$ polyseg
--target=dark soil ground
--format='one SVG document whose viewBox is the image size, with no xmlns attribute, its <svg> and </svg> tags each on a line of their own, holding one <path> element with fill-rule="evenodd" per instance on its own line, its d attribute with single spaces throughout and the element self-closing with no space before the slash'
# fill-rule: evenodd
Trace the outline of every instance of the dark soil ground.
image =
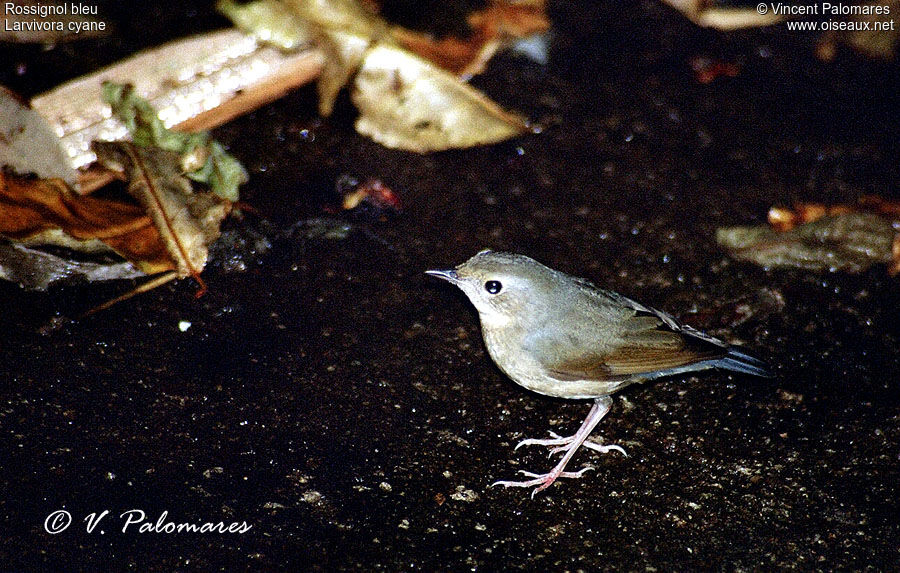
<svg viewBox="0 0 900 573">
<path fill-rule="evenodd" d="M 38 329 L 57 315 L 72 316 L 127 289 L 130 285 L 66 286 L 38 294 L 0 283 L 0 436 L 0 563 L 5 570 L 567 570 L 895 570 L 900 568 L 900 283 L 879 267 L 857 276 L 768 270 L 732 260 L 714 244 L 716 227 L 764 222 L 768 207 L 800 200 L 848 203 L 867 193 L 898 199 L 898 68 L 841 51 L 831 64 L 814 58 L 815 37 L 775 28 L 726 34 L 696 28 L 661 3 L 553 2 L 554 34 L 546 67 L 512 54 L 499 56 L 475 83 L 497 100 L 546 126 L 542 133 L 487 147 L 422 156 L 383 148 L 355 134 L 347 100 L 329 121 L 316 117 L 314 87 L 307 87 L 215 131 L 252 174 L 241 198 L 263 214 L 228 222 L 229 233 L 203 276 L 210 290 L 198 300 L 192 280 L 172 284 L 45 335 Z M 487 487 L 524 469 L 545 471 L 551 464 L 542 448 L 512 449 L 519 439 L 575 431 L 590 405 L 532 395 L 509 381 L 486 356 L 476 314 L 459 290 L 423 275 L 425 268 L 454 266 L 484 247 L 517 251 L 662 309 L 768 359 L 779 376 L 771 381 L 713 372 L 628 388 L 595 432 L 600 440 L 625 446 L 630 457 L 579 452 L 572 466 L 595 465 L 583 480 L 563 480 L 532 499 L 527 491 Z M 0 47 L 0 82 L 29 96 L 149 45 L 227 24 L 206 2 L 129 4 L 101 3 L 116 35 L 53 47 Z M 380 179 L 401 195 L 405 210 L 395 217 L 326 213 L 342 176 Z M 246 522 L 252 530 L 227 534 L 122 532 L 123 513 L 137 508 L 153 523 Z M 740 74 L 699 84 L 690 65 L 696 56 L 736 64 Z M 73 525 L 56 536 L 44 531 L 47 517 L 61 508 L 71 513 Z M 391 14 L 414 25 L 428 20 L 392 3 Z M 85 517 L 110 511 L 90 533 Z"/>
</svg>

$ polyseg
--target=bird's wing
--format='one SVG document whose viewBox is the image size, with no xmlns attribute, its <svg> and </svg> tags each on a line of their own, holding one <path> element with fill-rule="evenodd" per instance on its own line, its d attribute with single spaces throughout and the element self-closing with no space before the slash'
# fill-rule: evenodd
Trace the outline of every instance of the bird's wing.
<svg viewBox="0 0 900 573">
<path fill-rule="evenodd" d="M 649 307 L 613 291 L 593 287 L 593 290 L 599 295 L 607 298 L 617 304 L 636 311 L 636 318 L 649 317 L 655 317 L 673 332 L 680 333 L 688 337 L 712 344 L 725 349 L 729 346 L 726 342 L 702 332 L 682 323 L 667 313 L 651 307 Z"/>
<path fill-rule="evenodd" d="M 543 348 L 539 355 L 552 358 L 541 360 L 548 375 L 560 380 L 626 380 L 684 367 L 722 357 L 727 351 L 727 343 L 681 324 L 668 314 L 643 305 L 619 294 L 594 287 L 594 292 L 599 296 L 607 298 L 616 307 L 625 309 L 624 315 L 617 320 L 615 337 L 605 341 L 589 332 L 581 332 L 564 340 L 533 340 Z"/>
</svg>

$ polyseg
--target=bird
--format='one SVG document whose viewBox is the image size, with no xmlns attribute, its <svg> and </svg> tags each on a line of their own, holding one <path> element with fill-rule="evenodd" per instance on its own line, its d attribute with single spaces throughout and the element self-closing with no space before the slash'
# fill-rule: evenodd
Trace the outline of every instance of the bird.
<svg viewBox="0 0 900 573">
<path fill-rule="evenodd" d="M 451 270 L 427 270 L 426 274 L 445 280 L 461 289 L 478 311 L 485 348 L 500 370 L 516 383 L 533 392 L 559 398 L 594 400 L 588 415 L 577 432 L 567 438 L 551 432 L 550 439 L 524 439 L 515 448 L 532 445 L 552 446 L 551 454 L 562 453 L 562 458 L 549 472 L 541 474 L 520 470 L 529 480 L 496 482 L 491 486 L 534 487 L 532 497 L 561 478 L 579 478 L 594 467 L 586 466 L 576 472 L 565 469 L 580 446 L 603 453 L 615 451 L 627 455 L 620 445 L 603 445 L 587 439 L 612 406 L 611 395 L 633 384 L 707 369 L 720 369 L 760 377 L 774 377 L 768 365 L 739 348 L 682 323 L 666 313 L 633 300 L 614 291 L 599 288 L 587 280 L 554 270 L 525 255 L 485 249 Z"/>
</svg>

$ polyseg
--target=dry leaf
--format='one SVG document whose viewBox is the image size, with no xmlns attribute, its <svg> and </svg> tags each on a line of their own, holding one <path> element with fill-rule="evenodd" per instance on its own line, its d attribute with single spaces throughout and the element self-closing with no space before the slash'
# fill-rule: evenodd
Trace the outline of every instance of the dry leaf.
<svg viewBox="0 0 900 573">
<path fill-rule="evenodd" d="M 434 63 L 440 67 L 460 77 L 467 77 L 479 73 L 483 70 L 484 64 L 497 49 L 496 43 L 492 40 L 475 31 L 470 38 L 447 37 L 436 39 L 431 35 L 408 29 L 398 27 L 390 30 L 395 41 L 406 49 Z"/>
<path fill-rule="evenodd" d="M 100 163 L 111 170 L 125 173 L 128 180 L 128 191 L 140 204 L 153 221 L 161 242 L 169 256 L 170 269 L 174 268 L 180 277 L 192 276 L 197 277 L 206 264 L 209 246 L 219 235 L 221 222 L 230 211 L 231 203 L 210 192 L 194 192 L 188 179 L 181 174 L 179 154 L 158 149 L 140 147 L 128 142 L 95 142 L 93 149 Z"/>
<path fill-rule="evenodd" d="M 136 274 L 157 272 L 173 268 L 170 258 L 158 240 L 158 234 L 151 220 L 138 205 L 121 200 L 78 195 L 60 179 L 28 179 L 0 173 L 0 235 L 20 244 L 5 249 L 3 277 L 15 280 L 27 288 L 46 288 L 50 283 L 73 274 L 101 278 L 130 278 Z M 142 273 L 126 272 L 120 261 L 96 262 L 81 262 L 71 257 L 67 259 L 37 250 L 41 246 L 59 247 L 93 255 L 109 255 L 116 253 L 134 263 Z M 109 265 L 118 270 L 100 268 Z M 29 261 L 28 254 L 38 259 Z"/>
<path fill-rule="evenodd" d="M 360 113 L 356 123 L 357 131 L 388 147 L 425 152 L 495 143 L 528 132 L 529 128 L 523 118 L 507 112 L 484 95 L 447 72 L 404 50 L 382 43 L 369 51 L 357 75 L 351 96 Z"/>
<path fill-rule="evenodd" d="M 550 28 L 544 0 L 492 0 L 485 9 L 469 15 L 468 22 L 473 34 L 466 38 L 447 37 L 438 40 L 429 35 L 397 27 L 391 28 L 391 35 L 400 45 L 460 77 L 467 78 L 482 72 L 487 63 L 496 52 L 507 47 L 518 39 L 545 32 Z"/>
<path fill-rule="evenodd" d="M 165 274 L 132 292 L 138 292 L 173 277 L 198 276 L 206 263 L 209 245 L 218 237 L 220 223 L 230 210 L 232 203 L 210 192 L 195 193 L 184 172 L 188 160 L 196 160 L 192 174 L 215 185 L 229 173 L 243 175 L 243 168 L 205 134 L 183 135 L 165 129 L 150 106 L 123 86 L 108 86 L 114 106 L 142 146 L 131 143 L 95 143 L 94 151 L 102 158 L 103 165 L 129 181 L 128 190 L 137 203 L 126 196 L 77 194 L 69 183 L 60 178 L 28 178 L 14 174 L 13 170 L 52 174 L 60 162 L 41 162 L 43 147 L 59 149 L 54 135 L 48 133 L 39 116 L 11 98 L 0 101 L 10 113 L 0 116 L 0 126 L 7 127 L 0 150 L 4 163 L 0 172 L 0 237 L 0 276 L 29 288 L 45 289 L 53 282 L 74 277 L 95 280 L 133 277 L 142 274 Z M 52 250 L 67 249 L 66 257 Z M 168 152 L 157 145 L 178 150 Z M 85 254 L 97 260 L 82 260 Z"/>
<path fill-rule="evenodd" d="M 250 32 L 260 41 L 279 48 L 285 51 L 292 51 L 308 45 L 312 41 L 313 32 L 307 24 L 282 2 L 256 2 L 241 4 L 227 0 L 220 0 L 216 6 L 219 11 L 233 22 L 237 28 Z"/>
<path fill-rule="evenodd" d="M 777 207 L 770 209 L 768 215 L 768 221 L 773 228 L 780 231 L 790 230 L 797 226 L 812 222 L 826 216 L 844 215 L 854 213 L 871 213 L 883 216 L 890 220 L 894 229 L 900 229 L 900 201 L 888 201 L 880 197 L 872 195 L 860 197 L 855 205 L 846 204 L 829 206 L 818 203 L 799 203 L 792 209 Z M 888 271 L 891 276 L 900 273 L 900 231 L 894 237 L 891 250 L 892 261 Z"/>
<path fill-rule="evenodd" d="M 101 242 L 130 260 L 145 260 L 149 262 L 149 272 L 156 272 L 155 266 L 165 254 L 147 248 L 147 244 L 153 242 L 154 231 L 152 222 L 138 205 L 119 200 L 77 195 L 60 179 L 27 179 L 6 175 L 0 177 L 0 233 L 7 238 L 31 245 L 54 245 L 86 252 L 102 252 Z M 58 236 L 60 230 L 71 239 Z"/>
<path fill-rule="evenodd" d="M 41 178 L 60 178 L 73 187 L 77 185 L 77 173 L 71 165 L 56 135 L 41 115 L 30 108 L 12 92 L 0 86 L 0 169 L 9 169 L 21 175 L 34 174 Z"/>
<path fill-rule="evenodd" d="M 104 158 L 107 166 L 120 168 L 130 176 L 129 192 L 138 199 L 139 204 L 124 196 L 79 195 L 60 179 L 35 179 L 0 173 L 0 235 L 8 241 L 0 241 L 0 278 L 17 281 L 26 288 L 46 289 L 51 283 L 68 279 L 105 280 L 128 278 L 168 271 L 170 276 L 197 276 L 206 264 L 208 247 L 218 236 L 220 223 L 230 209 L 230 203 L 210 192 L 194 193 L 188 180 L 180 174 L 178 154 L 139 147 L 129 143 L 98 143 L 97 153 Z M 75 254 L 62 256 L 60 249 L 65 249 Z"/>
<path fill-rule="evenodd" d="M 770 26 L 781 21 L 783 17 L 776 14 L 774 10 L 769 9 L 764 14 L 760 14 L 755 7 L 750 8 L 718 6 L 716 0 L 662 0 L 667 4 L 675 8 L 697 25 L 727 31 L 749 28 Z"/>
<path fill-rule="evenodd" d="M 17 283 L 24 288 L 30 289 L 45 290 L 56 283 L 82 281 L 86 282 L 135 279 L 146 275 L 129 262 L 120 259 L 112 261 L 102 256 L 99 260 L 92 258 L 79 259 L 72 256 L 65 256 L 37 247 L 31 247 L 10 241 L 0 240 L 0 278 Z"/>
<path fill-rule="evenodd" d="M 845 45 L 869 58 L 885 60 L 893 60 L 900 40 L 900 27 L 896 26 L 894 20 L 900 11 L 900 0 L 878 0 L 878 2 L 864 2 L 854 6 L 871 13 L 850 15 L 846 22 L 841 22 L 848 28 L 841 30 L 833 30 L 825 32 L 817 45 L 816 52 L 819 58 L 825 61 L 832 61 L 837 54 L 838 46 Z M 841 4 L 833 4 L 833 8 L 839 8 Z"/>
<path fill-rule="evenodd" d="M 341 31 L 346 33 L 373 38 L 380 36 L 385 32 L 386 26 L 382 19 L 355 0 L 284 0 L 285 4 L 302 19 L 311 23 L 319 30 Z"/>
<path fill-rule="evenodd" d="M 900 237 L 895 228 L 895 222 L 900 216 L 900 204 L 869 196 L 863 198 L 855 205 L 828 206 L 812 203 L 798 204 L 794 209 L 774 208 L 769 211 L 769 226 L 720 228 L 717 232 L 717 241 L 738 259 L 751 261 L 766 267 L 793 267 L 816 271 L 834 271 L 861 272 L 874 264 L 890 263 L 889 273 L 894 274 L 900 270 Z"/>
<path fill-rule="evenodd" d="M 321 34 L 319 43 L 325 55 L 322 73 L 319 78 L 317 86 L 319 97 L 319 113 L 326 117 L 331 115 L 336 100 L 340 92 L 351 80 L 358 70 L 370 46 L 369 38 L 339 31 L 328 31 Z"/>
<path fill-rule="evenodd" d="M 721 77 L 735 77 L 739 75 L 741 68 L 740 64 L 725 61 L 711 58 L 704 56 L 697 56 L 690 59 L 690 65 L 694 73 L 694 77 L 697 82 L 701 84 L 709 84 Z"/>
</svg>

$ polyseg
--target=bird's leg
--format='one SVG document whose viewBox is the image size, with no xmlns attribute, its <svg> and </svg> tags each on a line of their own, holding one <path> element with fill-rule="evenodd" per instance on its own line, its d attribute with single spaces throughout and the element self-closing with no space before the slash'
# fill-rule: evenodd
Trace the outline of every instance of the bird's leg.
<svg viewBox="0 0 900 573">
<path fill-rule="evenodd" d="M 498 481 L 492 486 L 501 485 L 508 487 L 524 487 L 539 486 L 533 491 L 532 496 L 548 487 L 558 478 L 580 478 L 587 470 L 593 469 L 590 465 L 576 472 L 564 472 L 566 466 L 580 446 L 590 444 L 588 448 L 603 451 L 609 451 L 613 449 L 623 450 L 617 446 L 601 446 L 592 442 L 586 442 L 587 438 L 595 427 L 610 409 L 612 402 L 610 397 L 606 396 L 596 400 L 587 417 L 579 429 L 573 436 L 566 438 L 557 438 L 550 440 L 526 440 L 527 444 L 535 443 L 559 446 L 556 450 L 565 452 L 561 460 L 548 474 L 536 474 L 525 471 L 520 472 L 533 479 L 522 481 Z"/>
</svg>

